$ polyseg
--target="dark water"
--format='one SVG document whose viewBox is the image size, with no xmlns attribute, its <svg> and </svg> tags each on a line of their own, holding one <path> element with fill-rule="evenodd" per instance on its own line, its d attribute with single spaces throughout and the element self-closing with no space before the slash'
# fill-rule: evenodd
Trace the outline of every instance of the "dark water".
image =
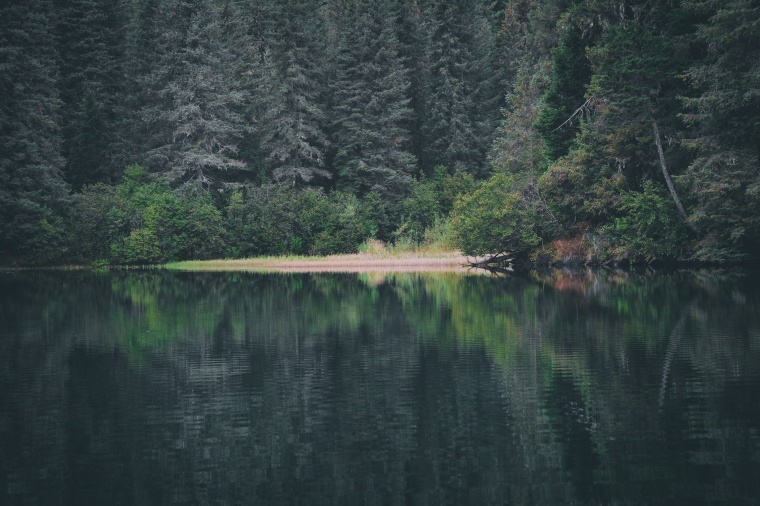
<svg viewBox="0 0 760 506">
<path fill-rule="evenodd" d="M 351 275 L 319 274 L 270 275 L 231 273 L 0 273 L 0 505 L 249 504 L 353 505 L 366 504 L 685 504 L 760 504 L 760 277 L 709 272 L 635 275 L 616 273 L 553 274 L 506 278 L 444 274 Z"/>
</svg>

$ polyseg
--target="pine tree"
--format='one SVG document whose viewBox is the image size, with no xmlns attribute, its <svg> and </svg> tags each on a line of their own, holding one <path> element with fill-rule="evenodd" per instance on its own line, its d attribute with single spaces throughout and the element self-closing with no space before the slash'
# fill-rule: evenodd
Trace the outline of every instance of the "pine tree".
<svg viewBox="0 0 760 506">
<path fill-rule="evenodd" d="M 135 164 L 148 165 L 145 154 L 155 142 L 149 129 L 145 128 L 143 111 L 155 98 L 154 90 L 148 85 L 152 69 L 159 64 L 159 44 L 163 30 L 159 23 L 159 7 L 164 0 L 136 0 L 123 5 L 123 14 L 126 20 L 125 36 L 123 88 L 123 99 L 115 104 L 117 135 L 115 141 L 114 165 L 119 169 Z"/>
<path fill-rule="evenodd" d="M 50 0 L 15 0 L 4 3 L 0 10 L 0 117 L 0 256 L 23 257 L 25 261 L 45 260 L 57 253 L 60 232 L 57 228 L 57 221 L 67 200 L 68 190 L 62 176 L 64 161 L 61 152 L 60 98 L 57 88 L 57 54 L 54 42 L 53 8 Z"/>
<path fill-rule="evenodd" d="M 257 130 L 261 139 L 261 150 L 269 162 L 275 180 L 289 183 L 295 186 L 311 182 L 315 177 L 330 178 L 330 174 L 325 168 L 325 149 L 328 141 L 325 132 L 326 118 L 322 105 L 323 82 L 320 70 L 322 50 L 318 44 L 322 26 L 319 11 L 307 0 L 270 1 L 268 8 L 272 29 L 265 43 L 269 46 L 263 53 L 271 59 L 265 62 L 257 99 L 261 113 Z"/>
<path fill-rule="evenodd" d="M 706 57 L 691 68 L 687 75 L 689 83 L 697 93 L 684 100 L 687 110 L 685 117 L 692 130 L 685 143 L 697 156 L 685 175 L 690 192 L 697 202 L 695 216 L 697 222 L 705 232 L 705 239 L 699 243 L 698 257 L 712 260 L 734 260 L 760 251 L 760 183 L 757 173 L 760 162 L 760 59 L 760 36 L 756 28 L 760 22 L 760 7 L 756 1 L 744 0 L 719 1 L 691 2 L 693 12 L 710 17 L 699 27 L 697 40 L 709 48 Z"/>
<path fill-rule="evenodd" d="M 155 144 L 146 154 L 153 170 L 160 172 L 170 181 L 181 184 L 191 184 L 199 196 L 210 184 L 222 182 L 233 172 L 247 169 L 237 157 L 237 144 L 249 125 L 240 112 L 246 99 L 236 70 L 232 40 L 225 40 L 225 29 L 231 15 L 225 10 L 233 8 L 229 2 L 212 2 L 208 0 L 167 0 L 160 10 L 160 18 L 165 26 L 160 48 L 160 59 L 149 75 L 147 84 L 155 91 L 152 102 L 143 108 L 142 116 L 148 126 L 155 131 Z"/>
<path fill-rule="evenodd" d="M 123 64 L 125 8 L 121 0 L 56 0 L 57 8 L 60 15 L 57 28 L 61 66 L 61 82 L 60 87 L 63 106 L 62 112 L 64 129 L 63 153 L 66 160 L 65 174 L 67 179 L 76 188 L 96 182 L 112 182 L 114 169 L 110 155 L 115 151 L 117 114 L 118 105 L 123 99 Z"/>
<path fill-rule="evenodd" d="M 477 173 L 483 171 L 487 149 L 491 143 L 498 108 L 492 100 L 488 91 L 498 89 L 490 84 L 493 76 L 488 75 L 492 47 L 488 42 L 488 21 L 481 4 L 475 0 L 440 0 L 432 8 L 429 46 L 430 50 L 425 124 L 424 128 L 425 144 L 423 166 L 427 172 L 440 163 L 452 170 L 464 170 Z M 493 114 L 491 123 L 487 122 L 489 112 Z"/>
<path fill-rule="evenodd" d="M 363 0 L 350 7 L 343 33 L 338 60 L 338 75 L 334 93 L 336 97 L 334 147 L 336 152 L 334 161 L 339 177 L 339 186 L 361 196 L 374 191 L 390 202 L 398 202 L 407 193 L 416 161 L 410 151 L 410 136 L 408 128 L 411 117 L 408 74 L 398 55 L 398 44 L 395 33 L 395 19 L 387 2 L 372 2 Z"/>
<path fill-rule="evenodd" d="M 397 10 L 397 25 L 398 52 L 400 58 L 407 70 L 409 84 L 408 95 L 410 99 L 409 106 L 412 111 L 409 127 L 411 139 L 409 149 L 414 154 L 416 163 L 415 171 L 419 171 L 424 157 L 424 134 L 423 130 L 426 116 L 426 84 L 428 80 L 427 74 L 429 69 L 426 32 L 427 27 L 426 0 L 398 0 Z"/>
<path fill-rule="evenodd" d="M 576 120 L 585 115 L 575 139 L 563 139 L 558 135 L 544 135 L 548 142 L 553 143 L 557 153 L 561 153 L 566 142 L 572 144 L 569 153 L 553 162 L 541 180 L 548 196 L 572 221 L 599 226 L 625 211 L 622 207 L 622 196 L 627 192 L 640 190 L 644 181 L 653 179 L 657 184 L 655 190 L 669 192 L 674 216 L 681 216 L 671 224 L 674 229 L 687 226 L 696 232 L 693 222 L 683 202 L 683 188 L 677 188 L 678 180 L 670 176 L 683 170 L 679 154 L 676 144 L 668 150 L 665 137 L 677 138 L 679 125 L 676 96 L 683 91 L 678 78 L 685 68 L 684 48 L 680 47 L 670 19 L 674 9 L 670 7 L 638 0 L 619 5 L 613 2 L 599 2 L 574 11 L 574 22 L 582 30 L 592 31 L 600 25 L 599 20 L 605 20 L 603 34 L 592 37 L 594 43 L 586 50 L 591 64 L 591 75 L 585 96 L 587 108 L 577 109 L 571 117 Z M 571 71 L 567 76 L 566 83 L 578 82 Z M 565 86 L 565 90 L 572 91 L 573 86 Z"/>
<path fill-rule="evenodd" d="M 543 105 L 536 119 L 535 127 L 545 141 L 547 162 L 554 161 L 568 152 L 578 131 L 583 114 L 573 114 L 585 101 L 585 88 L 591 78 L 591 68 L 585 51 L 586 43 L 578 26 L 571 24 L 564 33 L 557 48 L 552 53 L 552 79 L 550 87 L 543 99 Z"/>
</svg>

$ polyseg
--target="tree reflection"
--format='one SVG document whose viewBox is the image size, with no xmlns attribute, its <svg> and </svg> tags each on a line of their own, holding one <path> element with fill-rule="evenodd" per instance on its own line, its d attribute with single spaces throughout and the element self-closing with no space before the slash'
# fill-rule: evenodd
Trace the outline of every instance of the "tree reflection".
<svg viewBox="0 0 760 506">
<path fill-rule="evenodd" d="M 754 397 L 760 386 L 760 298 L 756 277 L 715 273 L 551 272 L 505 277 L 402 273 L 384 275 L 200 273 L 141 272 L 105 273 L 13 273 L 0 276 L 0 485 L 2 502 L 149 504 L 186 503 L 291 503 L 530 504 L 749 503 L 760 498 L 760 405 Z"/>
</svg>

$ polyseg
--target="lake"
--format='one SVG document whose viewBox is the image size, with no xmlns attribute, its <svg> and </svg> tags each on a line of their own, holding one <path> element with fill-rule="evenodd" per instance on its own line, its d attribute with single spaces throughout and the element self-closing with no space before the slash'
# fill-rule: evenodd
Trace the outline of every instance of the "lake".
<svg viewBox="0 0 760 506">
<path fill-rule="evenodd" d="M 561 271 L 497 277 L 456 273 L 278 274 L 117 271 L 113 272 L 0 272 L 0 504 L 81 505 L 254 504 L 367 505 L 744 504 L 760 504 L 760 276 L 712 271 L 675 272 Z"/>
</svg>

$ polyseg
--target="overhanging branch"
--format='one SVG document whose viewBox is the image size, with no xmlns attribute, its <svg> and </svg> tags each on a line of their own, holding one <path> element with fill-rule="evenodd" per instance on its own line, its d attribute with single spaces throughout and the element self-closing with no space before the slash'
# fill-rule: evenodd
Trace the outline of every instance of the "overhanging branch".
<svg viewBox="0 0 760 506">
<path fill-rule="evenodd" d="M 556 132 L 560 130 L 565 126 L 571 123 L 576 118 L 580 116 L 584 116 L 591 108 L 594 102 L 594 97 L 591 97 L 578 108 L 577 108 L 569 118 L 556 128 L 552 132 Z"/>
</svg>

